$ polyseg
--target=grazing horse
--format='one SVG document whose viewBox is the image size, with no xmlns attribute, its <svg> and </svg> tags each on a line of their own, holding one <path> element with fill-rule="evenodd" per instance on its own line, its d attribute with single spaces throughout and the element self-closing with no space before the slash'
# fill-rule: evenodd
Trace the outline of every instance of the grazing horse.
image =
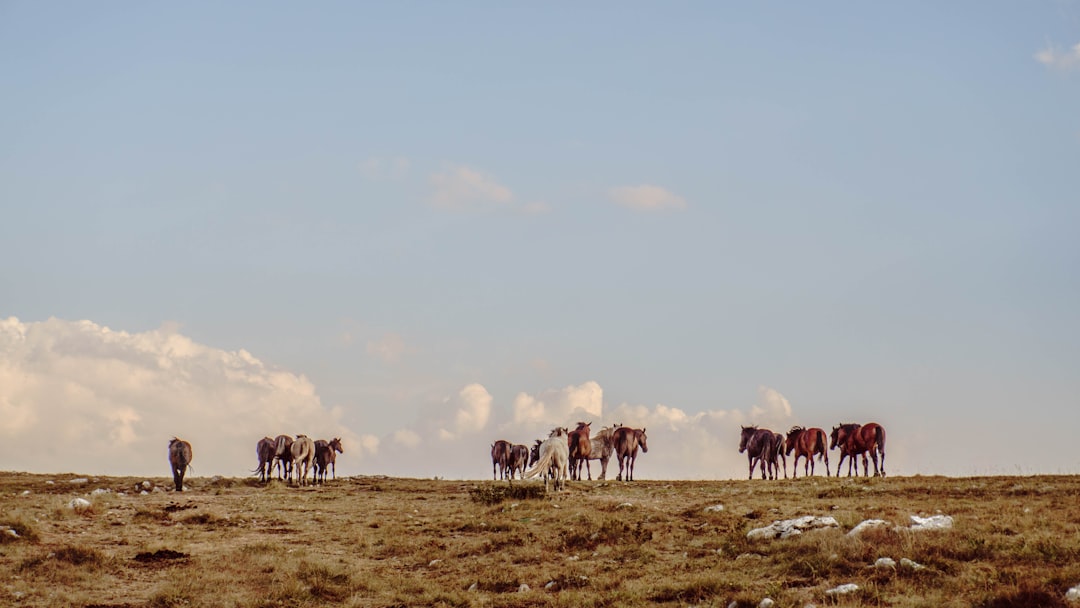
<svg viewBox="0 0 1080 608">
<path fill-rule="evenodd" d="M 858 476 L 858 465 L 855 457 L 862 454 L 864 476 L 869 476 L 867 453 L 872 460 L 875 468 L 874 476 L 885 476 L 885 430 L 881 425 L 872 422 L 865 425 L 853 423 L 844 423 L 832 428 L 830 449 L 840 448 L 841 455 L 837 471 L 839 477 L 844 457 L 849 457 L 849 478 L 854 462 L 855 476 Z M 880 455 L 880 471 L 879 468 L 879 453 Z"/>
<path fill-rule="evenodd" d="M 336 453 L 343 453 L 343 449 L 340 438 L 335 438 L 330 441 L 322 440 L 317 440 L 314 442 L 315 454 L 314 462 L 315 476 L 315 481 L 325 483 L 325 478 L 327 467 L 331 468 L 332 472 L 332 479 L 336 479 Z"/>
<path fill-rule="evenodd" d="M 509 479 L 512 480 L 516 474 L 521 477 L 528 466 L 530 455 L 530 450 L 526 445 L 520 444 L 513 444 L 511 448 L 510 454 L 507 465 L 509 470 Z"/>
<path fill-rule="evenodd" d="M 302 434 L 298 434 L 290 449 L 294 471 L 296 475 L 296 480 L 299 485 L 307 485 L 307 479 L 308 473 L 313 467 L 315 455 L 315 450 L 314 441 L 310 438 Z"/>
<path fill-rule="evenodd" d="M 776 440 L 776 434 L 767 429 L 760 429 L 755 425 L 742 426 L 739 453 L 747 452 L 749 464 L 749 479 L 753 479 L 753 475 L 756 464 L 760 463 L 762 479 L 769 479 L 776 478 L 767 476 L 766 468 L 770 463 L 770 457 L 774 462 L 777 449 Z M 775 471 L 769 466 L 769 473 L 775 476 Z"/>
<path fill-rule="evenodd" d="M 269 437 L 264 437 L 257 442 L 256 452 L 259 462 L 257 469 L 252 473 L 258 473 L 261 482 L 266 482 L 271 477 L 276 448 L 275 441 Z"/>
<path fill-rule="evenodd" d="M 174 437 L 170 440 L 169 447 L 169 461 L 176 492 L 183 492 L 183 482 L 186 470 L 189 468 L 192 458 L 192 449 L 189 442 Z"/>
<path fill-rule="evenodd" d="M 491 451 L 491 455 L 493 467 L 493 479 L 506 478 L 507 474 L 509 459 L 511 454 L 512 446 L 510 442 L 503 440 L 498 440 L 492 444 Z"/>
<path fill-rule="evenodd" d="M 590 439 L 591 448 L 589 457 L 586 459 L 585 464 L 589 480 L 591 480 L 591 470 L 589 464 L 589 460 L 596 460 L 600 461 L 602 469 L 598 479 L 602 480 L 606 479 L 606 472 L 610 458 L 614 450 L 612 438 L 613 428 L 609 427 L 603 427 L 597 434 Z"/>
<path fill-rule="evenodd" d="M 274 468 L 277 469 L 279 480 L 283 479 L 282 475 L 284 474 L 284 480 L 288 482 L 291 478 L 292 468 L 292 458 L 291 447 L 294 441 L 289 435 L 278 435 L 275 439 Z"/>
<path fill-rule="evenodd" d="M 619 464 L 619 473 L 617 477 L 618 482 L 624 480 L 624 469 L 626 481 L 633 481 L 633 471 L 639 447 L 643 453 L 648 453 L 647 440 L 645 428 L 635 429 L 624 426 L 620 426 L 613 431 L 612 437 L 613 449 L 617 456 Z"/>
<path fill-rule="evenodd" d="M 547 489 L 549 478 L 553 478 L 556 492 L 564 488 L 566 480 L 569 475 L 569 452 L 568 437 L 569 433 L 567 429 L 561 427 L 553 430 L 548 439 L 543 441 L 539 446 L 539 457 L 534 466 L 524 473 L 524 478 L 532 478 L 539 474 L 544 474 L 545 491 Z"/>
<path fill-rule="evenodd" d="M 804 468 L 804 474 L 808 476 L 814 474 L 814 456 L 824 460 L 827 476 L 830 476 L 826 434 L 823 429 L 815 428 L 806 429 L 800 426 L 794 426 L 789 430 L 786 440 L 787 447 L 786 452 L 789 456 L 793 451 L 795 455 L 792 477 L 797 479 L 797 465 L 800 457 L 805 457 Z"/>
<path fill-rule="evenodd" d="M 578 422 L 575 430 L 570 432 L 568 441 L 569 445 L 570 473 L 571 479 L 580 481 L 580 470 L 587 461 L 590 456 L 591 452 L 590 428 L 591 422 Z"/>
</svg>

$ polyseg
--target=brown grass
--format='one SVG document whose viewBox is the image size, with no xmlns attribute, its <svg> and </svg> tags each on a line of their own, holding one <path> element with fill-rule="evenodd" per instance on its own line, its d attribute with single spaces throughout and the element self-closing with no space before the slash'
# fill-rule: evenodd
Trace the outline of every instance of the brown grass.
<svg viewBox="0 0 1080 608">
<path fill-rule="evenodd" d="M 319 487 L 261 486 L 248 480 L 190 480 L 191 492 L 138 495 L 132 491 L 139 478 L 100 478 L 74 488 L 63 477 L 0 472 L 0 605 L 27 606 L 125 607 L 232 606 L 242 607 L 537 606 L 755 606 L 766 596 L 781 606 L 979 606 L 984 607 L 1065 606 L 1064 593 L 1080 580 L 1080 477 L 1042 477 L 839 479 L 814 478 L 791 481 L 689 481 L 573 482 L 563 494 L 544 493 L 540 482 L 472 482 L 354 477 Z M 808 533 L 783 540 L 749 541 L 748 530 L 801 515 L 831 515 L 842 529 Z M 911 516 L 941 513 L 954 517 L 953 530 L 924 532 L 883 528 L 850 538 L 844 532 L 867 518 L 907 525 Z M 926 566 L 923 570 L 871 568 L 878 557 L 907 558 Z M 824 592 L 843 583 L 859 584 L 859 592 L 839 598 Z M 94 504 L 77 514 L 65 506 L 74 496 L 85 496 Z M 111 488 L 114 493 L 88 497 L 90 489 Z M 706 513 L 705 508 L 719 503 L 724 510 Z"/>
</svg>

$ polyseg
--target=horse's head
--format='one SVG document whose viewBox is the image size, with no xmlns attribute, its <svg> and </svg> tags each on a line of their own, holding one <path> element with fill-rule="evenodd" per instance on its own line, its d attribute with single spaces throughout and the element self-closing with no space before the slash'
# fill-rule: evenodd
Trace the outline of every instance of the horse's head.
<svg viewBox="0 0 1080 608">
<path fill-rule="evenodd" d="M 644 453 L 648 452 L 647 442 L 647 438 L 644 426 L 640 431 L 636 433 L 639 445 L 639 446 Z"/>
<path fill-rule="evenodd" d="M 328 443 L 329 447 L 333 449 L 339 453 L 344 453 L 342 445 L 340 438 L 335 438 Z"/>
<path fill-rule="evenodd" d="M 847 438 L 848 430 L 846 424 L 842 424 L 833 427 L 830 436 L 830 444 L 829 449 L 831 450 L 836 448 L 836 447 L 844 444 Z"/>
<path fill-rule="evenodd" d="M 744 424 L 741 428 L 741 436 L 738 453 L 743 453 L 747 448 L 749 442 L 757 430 L 757 425 L 746 426 Z"/>
<path fill-rule="evenodd" d="M 528 466 L 531 466 L 539 460 L 539 451 L 543 441 L 537 438 L 534 445 L 530 449 L 530 457 Z"/>
</svg>

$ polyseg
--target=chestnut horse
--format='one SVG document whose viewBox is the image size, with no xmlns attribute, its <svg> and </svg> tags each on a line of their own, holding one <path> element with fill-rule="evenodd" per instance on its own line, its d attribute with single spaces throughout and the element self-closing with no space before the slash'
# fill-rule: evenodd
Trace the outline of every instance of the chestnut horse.
<svg viewBox="0 0 1080 608">
<path fill-rule="evenodd" d="M 576 429 L 570 432 L 568 439 L 570 476 L 572 480 L 580 480 L 580 470 L 587 461 L 591 453 L 590 428 L 591 422 L 578 422 Z"/>
<path fill-rule="evenodd" d="M 183 482 L 186 471 L 190 466 L 192 458 L 192 449 L 189 442 L 174 437 L 170 440 L 169 447 L 169 461 L 176 492 L 183 492 Z"/>
<path fill-rule="evenodd" d="M 865 425 L 853 423 L 844 423 L 832 428 L 830 450 L 839 447 L 841 455 L 837 471 L 839 477 L 844 457 L 849 457 L 849 478 L 853 464 L 855 469 L 855 476 L 858 476 L 858 466 L 855 456 L 862 455 L 864 475 L 869 477 L 867 453 L 872 460 L 875 471 L 874 476 L 885 476 L 885 430 L 881 425 L 872 422 Z M 879 454 L 880 456 L 880 471 L 879 468 Z"/>
<path fill-rule="evenodd" d="M 804 474 L 808 476 L 814 473 L 814 456 L 824 460 L 827 476 L 830 476 L 826 434 L 822 428 L 807 428 L 799 426 L 794 426 L 789 430 L 786 440 L 786 450 L 787 456 L 795 452 L 795 457 L 793 465 L 793 478 L 797 478 L 797 465 L 800 457 L 805 457 L 804 468 Z"/>
<path fill-rule="evenodd" d="M 775 479 L 775 471 L 771 465 L 775 462 L 778 448 L 776 438 L 777 434 L 768 429 L 760 429 L 755 425 L 741 427 L 741 436 L 739 448 L 739 453 L 747 452 L 749 464 L 749 479 L 753 479 L 754 469 L 760 463 L 762 479 Z"/>
<path fill-rule="evenodd" d="M 645 428 L 635 429 L 624 426 L 620 426 L 613 431 L 612 438 L 613 447 L 618 459 L 619 467 L 618 481 L 623 481 L 625 469 L 625 481 L 633 481 L 633 471 L 639 447 L 643 453 L 648 453 L 647 440 Z"/>
<path fill-rule="evenodd" d="M 258 467 L 252 473 L 258 473 L 261 482 L 266 482 L 271 477 L 276 448 L 275 441 L 269 437 L 265 437 L 257 442 L 256 452 L 259 460 Z"/>
<path fill-rule="evenodd" d="M 336 479 L 336 453 L 343 453 L 343 449 L 340 438 L 335 438 L 329 441 L 319 439 L 314 442 L 315 452 L 314 464 L 315 474 L 315 481 L 325 483 L 326 470 L 329 466 L 332 472 L 332 479 Z"/>
<path fill-rule="evenodd" d="M 508 466 L 512 448 L 512 444 L 504 440 L 498 440 L 491 446 L 491 455 L 493 466 L 493 479 L 499 479 L 500 475 L 504 480 L 507 476 Z"/>
</svg>

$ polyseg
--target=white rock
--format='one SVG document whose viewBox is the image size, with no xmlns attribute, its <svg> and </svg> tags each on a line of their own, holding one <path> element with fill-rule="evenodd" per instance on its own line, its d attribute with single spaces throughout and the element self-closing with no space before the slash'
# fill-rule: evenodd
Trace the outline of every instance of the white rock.
<svg viewBox="0 0 1080 608">
<path fill-rule="evenodd" d="M 20 600 L 26 596 L 25 592 L 20 591 L 16 591 L 12 593 L 12 595 L 16 600 Z"/>
<path fill-rule="evenodd" d="M 46 485 L 55 485 L 55 482 L 52 480 L 48 480 L 44 483 L 46 483 Z"/>
<path fill-rule="evenodd" d="M 442 559 L 434 559 L 429 562 L 428 566 L 429 568 L 441 563 Z"/>
<path fill-rule="evenodd" d="M 899 561 L 901 567 L 908 568 L 914 570 L 921 570 L 927 567 L 907 558 L 901 558 L 900 563 Z"/>
<path fill-rule="evenodd" d="M 888 526 L 889 522 L 879 519 L 872 519 L 870 520 L 865 520 L 854 527 L 846 534 L 849 536 L 857 536 L 868 530 L 886 526 Z"/>
<path fill-rule="evenodd" d="M 474 592 L 478 590 L 478 583 L 473 583 L 468 589 L 469 592 Z"/>
<path fill-rule="evenodd" d="M 897 565 L 896 561 L 890 558 L 886 557 L 882 557 L 875 560 L 874 567 L 878 569 L 896 569 Z"/>
<path fill-rule="evenodd" d="M 9 528 L 5 529 L 5 534 L 13 538 L 19 538 L 19 535 L 16 530 Z"/>
<path fill-rule="evenodd" d="M 29 490 L 25 490 L 20 494 L 23 496 L 27 496 L 31 494 L 31 491 Z"/>
<path fill-rule="evenodd" d="M 825 591 L 826 595 L 843 595 L 847 594 L 852 593 L 859 590 L 859 586 L 852 583 L 840 585 L 839 586 Z"/>
<path fill-rule="evenodd" d="M 927 518 L 923 518 L 915 515 L 909 516 L 913 523 L 910 527 L 911 531 L 938 530 L 949 529 L 953 527 L 953 520 L 951 516 L 945 515 L 935 515 Z"/>
<path fill-rule="evenodd" d="M 75 479 L 69 480 L 69 483 L 73 485 L 81 485 L 85 484 L 89 482 L 89 479 L 85 478 L 77 478 Z"/>
<path fill-rule="evenodd" d="M 152 489 L 151 493 L 164 493 L 164 491 L 160 486 L 156 486 Z"/>
<path fill-rule="evenodd" d="M 150 490 L 153 486 L 153 484 L 147 480 L 145 480 L 141 483 L 141 487 L 146 490 Z"/>
<path fill-rule="evenodd" d="M 92 496 L 99 496 L 105 494 L 110 494 L 112 490 L 104 488 L 103 488 L 94 489 L 91 493 Z"/>
<path fill-rule="evenodd" d="M 140 493 L 140 495 L 147 495 L 150 493 L 145 490 L 142 490 Z"/>
<path fill-rule="evenodd" d="M 829 528 L 838 528 L 839 524 L 834 517 L 825 517 L 805 516 L 800 518 L 774 522 L 768 526 L 751 530 L 746 537 L 751 540 L 762 539 L 787 538 L 794 535 L 800 534 L 804 531 Z"/>
<path fill-rule="evenodd" d="M 91 503 L 83 498 L 74 498 L 68 503 L 67 507 L 74 510 L 79 511 L 87 509 L 91 507 Z"/>
<path fill-rule="evenodd" d="M 1065 597 L 1066 601 L 1071 603 L 1080 602 L 1080 585 L 1071 588 L 1066 592 Z"/>
<path fill-rule="evenodd" d="M 736 601 L 732 601 L 732 602 L 728 604 L 727 608 L 738 608 L 738 602 Z"/>
<path fill-rule="evenodd" d="M 705 508 L 704 511 L 708 513 L 711 512 L 724 512 L 724 504 L 718 504 L 711 506 Z"/>
<path fill-rule="evenodd" d="M 549 590 L 553 589 L 557 587 L 557 583 L 555 581 L 551 581 L 546 584 L 545 583 L 544 589 Z"/>
<path fill-rule="evenodd" d="M 625 502 L 620 504 L 616 507 L 619 509 L 632 508 L 634 504 L 627 502 Z"/>
<path fill-rule="evenodd" d="M 766 597 L 761 600 L 758 605 L 758 608 L 772 608 L 775 603 L 771 598 Z"/>
<path fill-rule="evenodd" d="M 526 584 L 523 583 L 519 586 L 518 591 L 520 593 L 525 593 L 531 591 L 531 588 Z"/>
</svg>

